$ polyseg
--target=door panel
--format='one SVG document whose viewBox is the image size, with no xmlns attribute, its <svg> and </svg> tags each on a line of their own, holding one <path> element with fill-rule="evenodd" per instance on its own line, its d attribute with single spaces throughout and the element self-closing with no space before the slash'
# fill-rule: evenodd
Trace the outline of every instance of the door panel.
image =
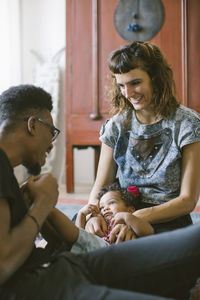
<svg viewBox="0 0 200 300">
<path fill-rule="evenodd" d="M 123 45 L 128 43 L 119 36 L 114 27 L 113 20 L 113 16 L 118 0 L 66 0 L 67 28 L 66 45 L 66 112 L 67 156 L 67 179 L 72 178 L 67 183 L 69 192 L 73 190 L 73 171 L 72 150 L 74 146 L 83 145 L 87 146 L 90 145 L 96 146 L 100 145 L 99 138 L 99 131 L 102 125 L 109 116 L 109 104 L 105 94 L 105 90 L 109 83 L 110 76 L 107 64 L 108 57 L 111 51 L 118 48 Z M 160 31 L 151 41 L 160 47 L 174 71 L 174 76 L 177 88 L 177 94 L 180 102 L 190 107 L 200 108 L 198 89 L 200 85 L 200 53 L 199 55 L 200 43 L 199 35 L 200 29 L 200 20 L 199 16 L 200 6 L 200 0 L 163 0 L 165 11 L 165 21 Z"/>
</svg>

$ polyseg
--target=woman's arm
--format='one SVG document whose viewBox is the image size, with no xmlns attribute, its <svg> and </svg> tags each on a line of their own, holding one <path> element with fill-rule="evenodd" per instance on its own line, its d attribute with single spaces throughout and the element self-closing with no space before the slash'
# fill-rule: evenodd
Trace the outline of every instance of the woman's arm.
<svg viewBox="0 0 200 300">
<path fill-rule="evenodd" d="M 114 217 L 112 221 L 112 225 L 114 226 L 118 224 L 123 224 L 123 223 L 130 227 L 133 231 L 138 237 L 154 234 L 154 230 L 150 223 L 144 220 L 139 218 L 128 212 L 118 212 Z"/>
<path fill-rule="evenodd" d="M 89 197 L 89 203 L 91 204 L 98 205 L 98 201 L 97 196 L 102 187 L 113 182 L 116 177 L 117 170 L 117 166 L 113 158 L 113 149 L 105 144 L 103 143 L 102 142 L 100 158 L 99 160 L 97 174 L 94 184 Z"/>
<path fill-rule="evenodd" d="M 174 199 L 167 202 L 161 205 L 156 206 L 139 210 L 133 213 L 137 216 L 153 224 L 157 223 L 166 222 L 174 219 L 178 217 L 183 216 L 191 212 L 195 207 L 200 195 L 200 181 L 199 183 L 200 175 L 200 161 L 199 157 L 200 153 L 200 142 L 196 142 L 183 147 L 183 152 L 182 165 L 181 176 L 180 195 Z"/>
<path fill-rule="evenodd" d="M 113 182 L 116 176 L 117 170 L 117 166 L 113 158 L 113 149 L 105 144 L 103 143 L 102 142 L 101 152 L 98 167 L 96 179 L 89 197 L 89 204 L 93 204 L 98 206 L 98 204 L 99 200 L 97 198 L 98 194 L 102 187 L 107 185 L 108 184 Z M 87 223 L 85 228 L 87 231 L 97 235 L 101 237 L 105 236 L 107 228 L 107 226 L 105 220 L 101 217 L 94 217 L 89 219 Z"/>
</svg>

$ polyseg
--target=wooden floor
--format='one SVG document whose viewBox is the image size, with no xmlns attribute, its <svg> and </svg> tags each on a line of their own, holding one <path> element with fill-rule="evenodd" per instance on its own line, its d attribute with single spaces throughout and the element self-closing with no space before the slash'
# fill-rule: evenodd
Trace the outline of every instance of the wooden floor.
<svg viewBox="0 0 200 300">
<path fill-rule="evenodd" d="M 75 187 L 75 193 L 68 193 L 66 192 L 66 188 L 64 185 L 59 187 L 59 198 L 58 203 L 69 204 L 78 205 L 82 205 L 87 204 L 89 198 L 89 194 L 91 190 L 92 186 L 91 185 L 77 184 Z"/>
</svg>

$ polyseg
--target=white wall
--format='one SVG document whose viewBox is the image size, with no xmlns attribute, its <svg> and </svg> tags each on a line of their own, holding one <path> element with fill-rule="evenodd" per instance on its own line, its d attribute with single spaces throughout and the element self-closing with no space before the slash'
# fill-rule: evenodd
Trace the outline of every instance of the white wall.
<svg viewBox="0 0 200 300">
<path fill-rule="evenodd" d="M 75 184 L 84 185 L 92 185 L 94 180 L 94 151 L 90 146 L 89 148 L 80 150 L 76 148 L 74 150 L 74 167 L 75 173 L 74 171 L 75 180 Z"/>
<path fill-rule="evenodd" d="M 23 83 L 32 83 L 34 76 L 34 70 L 37 63 L 37 59 L 31 52 L 31 50 L 35 51 L 46 60 L 52 58 L 55 54 L 58 51 L 65 46 L 66 40 L 66 21 L 65 17 L 66 15 L 65 0 L 21 0 L 21 15 L 22 57 L 22 79 Z M 61 71 L 61 81 L 60 94 L 61 100 L 59 118 L 59 127 L 62 131 L 61 137 L 59 137 L 59 153 L 57 157 L 59 156 L 59 160 L 54 169 L 55 175 L 63 184 L 65 181 L 65 75 L 65 52 L 62 53 L 59 64 Z M 92 149 L 86 150 L 74 150 L 75 162 L 75 183 L 92 184 L 94 177 L 94 164 L 93 160 L 94 154 Z"/>
<path fill-rule="evenodd" d="M 32 80 L 34 65 L 36 61 L 34 56 L 31 54 L 30 50 L 35 50 L 40 54 L 46 59 L 51 57 L 59 50 L 65 45 L 65 33 L 66 35 L 65 26 L 65 0 L 21 0 L 21 8 L 22 16 L 21 14 L 22 26 L 22 36 L 23 78 L 23 82 L 31 82 Z M 60 64 L 63 69 L 65 68 L 65 57 L 63 54 L 62 60 Z"/>
</svg>

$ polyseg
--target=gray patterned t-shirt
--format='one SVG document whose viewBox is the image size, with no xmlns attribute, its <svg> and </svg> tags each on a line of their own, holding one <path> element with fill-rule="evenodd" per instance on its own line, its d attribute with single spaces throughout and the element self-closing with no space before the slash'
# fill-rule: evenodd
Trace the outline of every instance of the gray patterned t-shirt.
<svg viewBox="0 0 200 300">
<path fill-rule="evenodd" d="M 170 200 L 178 196 L 180 191 L 180 181 L 182 157 L 182 149 L 185 145 L 200 141 L 200 115 L 196 112 L 181 105 L 176 112 L 170 116 L 168 120 L 163 119 L 153 124 L 147 125 L 140 124 L 136 119 L 134 111 L 127 111 L 121 115 L 116 115 L 103 125 L 100 134 L 100 140 L 114 150 L 114 159 L 118 166 L 118 174 L 120 183 L 122 187 L 127 187 L 133 185 L 138 186 L 144 202 L 152 204 L 161 204 Z"/>
</svg>

